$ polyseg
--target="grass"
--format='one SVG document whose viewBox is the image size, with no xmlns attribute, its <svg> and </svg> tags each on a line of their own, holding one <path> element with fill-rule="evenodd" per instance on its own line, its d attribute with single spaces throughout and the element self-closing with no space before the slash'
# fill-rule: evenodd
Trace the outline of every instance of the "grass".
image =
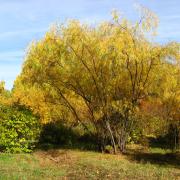
<svg viewBox="0 0 180 180">
<path fill-rule="evenodd" d="M 168 164 L 166 160 L 164 163 L 158 163 L 155 161 L 150 161 L 149 157 L 143 156 L 143 158 L 137 158 L 140 154 L 145 155 L 141 151 L 135 152 L 130 151 L 125 155 L 116 155 L 104 154 L 95 152 L 87 151 L 72 150 L 68 150 L 56 149 L 58 150 L 38 151 L 31 154 L 6 154 L 4 153 L 0 154 L 0 180 L 4 180 L 8 179 L 12 180 L 17 179 L 17 180 L 21 179 L 24 180 L 35 179 L 39 180 L 43 179 L 73 179 L 81 180 L 88 179 L 110 179 L 137 180 L 135 179 L 141 180 L 145 179 L 152 180 L 150 179 L 174 180 L 180 180 L 180 167 L 176 159 L 170 159 Z M 156 149 L 154 153 L 152 149 L 146 154 L 154 155 L 158 154 Z M 166 156 L 166 154 L 162 153 L 162 150 L 160 150 L 161 156 Z M 171 161 L 176 162 L 171 164 Z"/>
</svg>

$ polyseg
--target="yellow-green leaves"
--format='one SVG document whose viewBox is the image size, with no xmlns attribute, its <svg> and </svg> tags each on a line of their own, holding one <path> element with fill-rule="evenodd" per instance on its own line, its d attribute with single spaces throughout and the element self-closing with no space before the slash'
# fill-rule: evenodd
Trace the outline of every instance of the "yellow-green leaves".
<svg viewBox="0 0 180 180">
<path fill-rule="evenodd" d="M 124 18 L 120 18 L 116 11 L 113 14 L 113 21 L 105 22 L 97 26 L 91 26 L 83 24 L 77 21 L 71 21 L 67 24 L 63 26 L 54 26 L 40 41 L 33 44 L 29 49 L 24 63 L 22 72 L 16 81 L 14 91 L 14 96 L 23 104 L 29 107 L 46 122 L 49 121 L 65 118 L 65 121 L 72 123 L 74 121 L 81 123 L 85 126 L 85 122 L 92 123 L 98 132 L 102 135 L 104 130 L 108 130 L 109 134 L 113 141 L 113 133 L 123 131 L 127 134 L 131 131 L 136 114 L 140 110 L 139 105 L 142 101 L 146 101 L 151 98 L 168 99 L 179 82 L 177 74 L 179 71 L 179 44 L 173 43 L 166 45 L 155 44 L 150 41 L 151 33 L 147 37 L 147 33 L 153 32 L 157 25 L 156 16 L 147 9 L 141 7 L 142 16 L 139 22 L 132 23 Z M 118 128 L 123 126 L 123 130 Z M 116 121 L 113 120 L 115 115 Z"/>
</svg>

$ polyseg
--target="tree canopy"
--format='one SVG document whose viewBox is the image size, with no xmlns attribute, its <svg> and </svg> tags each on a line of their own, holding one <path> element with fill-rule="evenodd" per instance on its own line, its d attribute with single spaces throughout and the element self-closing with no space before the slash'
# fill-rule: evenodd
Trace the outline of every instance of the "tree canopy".
<svg viewBox="0 0 180 180">
<path fill-rule="evenodd" d="M 40 115 L 42 122 L 54 121 L 58 119 L 62 119 L 71 124 L 79 123 L 90 133 L 95 133 L 98 137 L 97 142 L 102 150 L 110 140 L 116 154 L 117 147 L 123 152 L 129 136 L 137 123 L 142 123 L 140 120 L 143 114 L 153 113 L 159 117 L 163 114 L 156 113 L 155 106 L 161 109 L 166 117 L 173 122 L 179 123 L 179 115 L 178 110 L 180 98 L 179 93 L 179 66 L 179 60 L 180 44 L 173 42 L 163 45 L 153 42 L 151 39 L 156 31 L 157 23 L 156 16 L 150 11 L 144 8 L 142 11 L 142 16 L 139 21 L 133 23 L 122 17 L 119 17 L 117 12 L 113 12 L 113 16 L 112 20 L 93 26 L 83 24 L 78 21 L 73 20 L 64 25 L 55 25 L 51 29 L 40 41 L 33 42 L 28 50 L 21 73 L 17 78 L 13 89 L 14 101 L 27 106 L 31 108 L 34 113 Z M 143 123 L 147 124 L 148 119 Z M 89 124 L 94 128 L 89 128 Z M 165 117 L 161 117 L 164 121 Z"/>
</svg>

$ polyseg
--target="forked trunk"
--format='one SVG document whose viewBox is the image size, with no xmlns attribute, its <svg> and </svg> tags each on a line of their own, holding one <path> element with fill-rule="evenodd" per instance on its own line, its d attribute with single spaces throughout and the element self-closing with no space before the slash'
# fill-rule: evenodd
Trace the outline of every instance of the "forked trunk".
<svg viewBox="0 0 180 180">
<path fill-rule="evenodd" d="M 120 152 L 124 153 L 126 148 L 126 136 L 127 138 L 126 131 L 125 133 L 123 129 L 119 135 L 118 133 L 118 145 Z"/>
<path fill-rule="evenodd" d="M 112 146 L 113 146 L 114 154 L 116 154 L 117 153 L 115 140 L 111 129 L 110 125 L 108 121 L 106 121 L 106 125 L 108 130 L 110 134 Z"/>
</svg>

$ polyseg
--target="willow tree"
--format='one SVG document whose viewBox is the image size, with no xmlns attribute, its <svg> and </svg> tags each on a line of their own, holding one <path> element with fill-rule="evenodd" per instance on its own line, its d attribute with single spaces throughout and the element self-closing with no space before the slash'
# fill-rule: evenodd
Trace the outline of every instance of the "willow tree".
<svg viewBox="0 0 180 180">
<path fill-rule="evenodd" d="M 127 141 L 127 137 L 133 128 L 133 124 L 136 118 L 139 102 L 152 94 L 155 89 L 153 85 L 158 81 L 157 75 L 163 65 L 166 61 L 167 57 L 176 58 L 177 51 L 177 47 L 169 45 L 163 46 L 154 43 L 150 41 L 150 36 L 154 33 L 157 23 L 155 15 L 146 9 L 143 9 L 140 21 L 133 23 L 124 18 L 120 18 L 115 11 L 113 14 L 113 19 L 108 22 L 104 22 L 94 27 L 75 21 L 70 21 L 67 25 L 54 26 L 50 31 L 46 33 L 45 37 L 39 41 L 32 44 L 29 49 L 23 67 L 22 72 L 18 78 L 19 83 L 15 84 L 14 92 L 20 84 L 30 90 L 34 87 L 42 91 L 47 103 L 54 104 L 61 109 L 67 109 L 74 121 L 80 123 L 87 129 L 86 122 L 91 123 L 94 127 L 98 143 L 103 151 L 108 140 L 110 140 L 116 154 L 118 147 L 123 153 Z"/>
</svg>

